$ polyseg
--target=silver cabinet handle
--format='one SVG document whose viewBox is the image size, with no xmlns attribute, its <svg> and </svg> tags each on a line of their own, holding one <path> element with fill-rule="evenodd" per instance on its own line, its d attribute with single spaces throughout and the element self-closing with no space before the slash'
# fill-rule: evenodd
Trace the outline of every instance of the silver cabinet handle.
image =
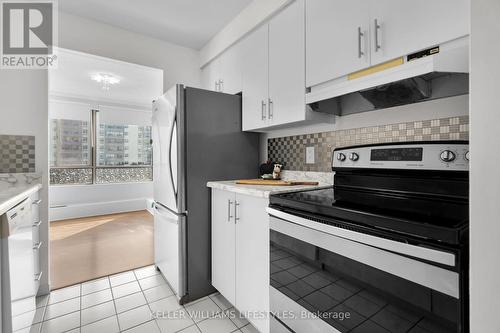
<svg viewBox="0 0 500 333">
<path fill-rule="evenodd" d="M 224 80 L 220 79 L 219 82 L 219 88 L 220 90 L 218 91 L 223 92 L 224 92 Z"/>
<path fill-rule="evenodd" d="M 36 222 L 32 225 L 35 229 L 35 227 L 39 227 L 41 225 L 42 221 L 40 220 Z"/>
<path fill-rule="evenodd" d="M 33 250 L 39 250 L 41 247 L 43 242 L 39 242 L 37 243 L 33 246 Z"/>
<path fill-rule="evenodd" d="M 43 272 L 41 272 L 39 273 L 34 275 L 34 280 L 36 281 L 40 281 L 42 276 Z"/>
<path fill-rule="evenodd" d="M 231 206 L 233 203 L 229 198 L 228 200 L 228 222 L 230 222 L 233 216 L 231 214 Z"/>
<path fill-rule="evenodd" d="M 240 205 L 241 204 L 237 201 L 235 201 L 235 206 L 234 213 L 235 219 L 235 223 L 240 220 L 240 219 L 237 214 L 237 209 Z"/>
<path fill-rule="evenodd" d="M 273 112 L 274 112 L 273 108 L 274 104 L 273 106 L 273 101 L 270 97 L 268 100 L 268 117 L 269 119 L 273 119 Z"/>
<path fill-rule="evenodd" d="M 364 52 L 362 50 L 362 39 L 364 35 L 364 34 L 361 29 L 361 27 L 358 27 L 358 58 L 361 58 L 364 54 Z"/>
<path fill-rule="evenodd" d="M 261 104 L 262 120 L 265 120 L 266 118 L 266 103 L 263 99 L 261 102 L 263 104 Z"/>
<path fill-rule="evenodd" d="M 43 201 L 40 199 L 38 199 L 34 201 L 31 203 L 34 205 L 38 205 Z"/>
<path fill-rule="evenodd" d="M 219 89 L 219 84 L 221 84 L 217 81 L 215 81 L 215 91 L 217 91 L 218 93 Z"/>
<path fill-rule="evenodd" d="M 374 32 L 375 42 L 375 52 L 378 52 L 379 49 L 381 49 L 381 45 L 379 42 L 379 31 L 381 28 L 380 24 L 378 23 L 378 19 L 375 19 L 374 22 L 374 28 L 375 34 Z"/>
</svg>

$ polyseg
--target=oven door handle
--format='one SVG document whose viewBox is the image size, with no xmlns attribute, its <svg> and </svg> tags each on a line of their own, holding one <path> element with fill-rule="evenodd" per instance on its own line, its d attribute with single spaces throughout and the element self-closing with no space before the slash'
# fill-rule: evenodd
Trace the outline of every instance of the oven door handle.
<svg viewBox="0 0 500 333">
<path fill-rule="evenodd" d="M 345 229 L 317 222 L 278 210 L 268 207 L 266 209 L 269 215 L 273 216 L 280 219 L 307 227 L 339 237 L 378 248 L 399 254 L 413 257 L 448 266 L 455 267 L 456 263 L 456 258 L 455 254 L 443 251 L 439 251 L 434 249 L 403 243 L 384 238 Z"/>
</svg>

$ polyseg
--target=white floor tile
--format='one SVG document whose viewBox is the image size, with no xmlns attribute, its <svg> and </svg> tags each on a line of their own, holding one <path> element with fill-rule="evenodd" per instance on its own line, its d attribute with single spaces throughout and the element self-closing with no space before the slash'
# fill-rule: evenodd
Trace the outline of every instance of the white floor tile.
<svg viewBox="0 0 500 333">
<path fill-rule="evenodd" d="M 191 317 L 196 323 L 214 316 L 214 315 L 223 311 L 217 306 L 213 300 L 209 298 L 205 298 L 205 299 L 200 301 L 193 304 L 189 304 L 185 307 Z"/>
<path fill-rule="evenodd" d="M 168 297 L 175 294 L 173 292 L 168 285 L 164 284 L 144 291 L 144 294 L 149 304 L 160 299 Z"/>
<path fill-rule="evenodd" d="M 95 280 L 84 283 L 81 285 L 81 289 L 82 295 L 86 295 L 92 293 L 93 293 L 104 290 L 110 288 L 110 285 L 108 277 L 107 277 Z"/>
<path fill-rule="evenodd" d="M 114 298 L 118 298 L 135 293 L 139 292 L 142 290 L 141 289 L 138 282 L 137 281 L 133 281 L 133 282 L 128 283 L 114 287 L 112 289 L 113 296 Z"/>
<path fill-rule="evenodd" d="M 45 313 L 44 320 L 48 320 L 73 312 L 80 310 L 80 298 L 74 298 L 68 300 L 53 304 L 47 306 Z"/>
<path fill-rule="evenodd" d="M 235 325 L 239 328 L 243 327 L 249 324 L 248 320 L 243 316 L 241 314 L 238 310 L 234 308 L 230 308 L 224 312 Z"/>
<path fill-rule="evenodd" d="M 217 294 L 210 295 L 210 297 L 222 310 L 226 310 L 234 306 L 223 296 L 219 293 L 215 293 Z"/>
<path fill-rule="evenodd" d="M 124 312 L 143 305 L 147 304 L 146 300 L 142 292 L 140 292 L 133 294 L 129 295 L 116 299 L 115 300 L 115 304 L 117 312 L 118 313 Z"/>
<path fill-rule="evenodd" d="M 245 326 L 241 328 L 240 327 L 241 332 L 246 333 L 259 333 L 259 331 L 250 324 L 249 324 Z"/>
<path fill-rule="evenodd" d="M 202 333 L 229 333 L 238 329 L 231 320 L 225 316 L 215 316 L 217 317 L 210 318 L 200 322 L 197 324 L 200 329 Z"/>
<path fill-rule="evenodd" d="M 162 299 L 159 300 L 149 304 L 149 306 L 152 312 L 157 313 L 166 313 L 177 310 L 182 308 L 182 305 L 180 305 L 175 295 L 173 295 L 166 298 Z"/>
<path fill-rule="evenodd" d="M 103 319 L 112 316 L 116 314 L 114 305 L 113 300 L 109 302 L 105 303 L 92 307 L 85 309 L 81 311 L 81 325 L 83 326 Z"/>
<path fill-rule="evenodd" d="M 44 312 L 44 308 L 38 308 L 38 309 L 21 314 L 14 317 L 12 319 L 13 330 L 16 331 L 23 329 L 28 328 L 34 323 L 40 323 L 43 319 Z"/>
<path fill-rule="evenodd" d="M 161 273 L 156 269 L 156 268 L 153 264 L 152 266 L 142 267 L 144 268 L 137 269 L 133 272 L 135 273 L 137 280 L 142 279 L 159 274 Z"/>
<path fill-rule="evenodd" d="M 132 270 L 124 273 L 117 274 L 109 277 L 109 280 L 112 287 L 131 282 L 136 280 L 136 278 Z"/>
<path fill-rule="evenodd" d="M 186 328 L 194 325 L 194 321 L 190 317 L 188 313 L 184 309 L 180 309 L 173 312 L 168 313 L 162 318 L 157 318 L 157 323 L 162 333 L 172 333 L 177 332 Z"/>
<path fill-rule="evenodd" d="M 158 286 L 165 284 L 166 284 L 166 280 L 164 279 L 162 275 L 155 275 L 150 277 L 149 277 L 139 280 L 140 285 L 143 291 L 144 290 L 149 289 Z"/>
<path fill-rule="evenodd" d="M 97 305 L 103 303 L 113 300 L 113 297 L 110 289 L 106 289 L 90 294 L 81 297 L 81 308 L 83 309 Z"/>
<path fill-rule="evenodd" d="M 197 326 L 196 325 L 192 325 L 194 326 L 191 326 L 178 332 L 179 333 L 201 333 L 201 332 Z"/>
<path fill-rule="evenodd" d="M 81 327 L 81 333 L 119 333 L 120 331 L 118 324 L 117 316 L 113 316 Z"/>
<path fill-rule="evenodd" d="M 148 306 L 146 305 L 124 312 L 118 315 L 118 318 L 121 330 L 125 330 L 146 322 L 152 320 L 151 312 Z"/>
<path fill-rule="evenodd" d="M 41 323 L 40 323 L 27 327 L 23 329 L 15 331 L 14 333 L 39 333 L 41 329 Z"/>
<path fill-rule="evenodd" d="M 41 333 L 60 333 L 68 331 L 72 329 L 80 327 L 80 312 L 75 312 L 70 314 L 68 314 L 51 320 L 43 321 Z"/>
<path fill-rule="evenodd" d="M 69 287 L 65 288 L 56 290 L 51 292 L 50 295 L 49 299 L 48 304 L 52 304 L 67 300 L 73 298 L 79 297 L 80 295 L 80 290 L 81 286 L 79 285 Z"/>
<path fill-rule="evenodd" d="M 157 325 L 155 320 L 153 320 L 135 327 L 125 331 L 123 332 L 127 333 L 159 333 L 160 331 Z"/>
</svg>

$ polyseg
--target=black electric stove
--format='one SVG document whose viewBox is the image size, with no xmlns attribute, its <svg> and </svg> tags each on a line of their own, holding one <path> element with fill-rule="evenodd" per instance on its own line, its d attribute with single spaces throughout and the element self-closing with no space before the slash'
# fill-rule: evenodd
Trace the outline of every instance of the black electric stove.
<svg viewBox="0 0 500 333">
<path fill-rule="evenodd" d="M 393 151 L 384 164 L 377 155 L 376 162 L 368 158 L 362 160 L 363 152 L 369 157 L 374 154 L 367 151 L 380 149 L 389 150 L 387 146 L 374 146 L 352 147 L 335 152 L 336 159 L 333 164 L 335 186 L 325 189 L 272 195 L 270 199 L 270 207 L 306 217 L 314 218 L 318 221 L 368 233 L 383 234 L 408 238 L 416 241 L 423 240 L 440 244 L 459 245 L 466 240 L 468 227 L 468 193 L 469 189 L 468 162 L 468 145 L 463 142 L 439 142 L 440 149 L 435 150 L 436 143 L 430 144 L 426 164 L 422 151 L 421 163 L 402 161 L 404 156 L 397 157 L 398 149 L 407 149 L 408 144 L 402 145 L 391 144 Z M 448 146 L 455 159 L 449 162 L 442 161 L 441 156 Z"/>
<path fill-rule="evenodd" d="M 350 147 L 334 150 L 332 162 L 334 185 L 328 188 L 271 195 L 268 212 L 270 217 L 270 303 L 274 322 L 295 333 L 310 332 L 405 332 L 422 331 L 436 333 L 469 333 L 468 285 L 469 165 L 468 141 L 437 141 L 433 142 L 395 143 Z M 308 312 L 316 314 L 317 319 L 301 316 Z M 289 320 L 289 313 L 299 316 L 300 320 Z"/>
</svg>

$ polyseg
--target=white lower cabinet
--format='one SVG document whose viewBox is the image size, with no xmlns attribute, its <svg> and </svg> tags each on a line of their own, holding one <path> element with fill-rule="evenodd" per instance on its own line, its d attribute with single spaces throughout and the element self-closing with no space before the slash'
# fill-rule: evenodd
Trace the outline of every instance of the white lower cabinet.
<svg viewBox="0 0 500 333">
<path fill-rule="evenodd" d="M 269 333 L 269 320 L 267 316 L 269 309 L 269 230 L 268 216 L 265 209 L 268 205 L 268 199 L 239 194 L 227 191 L 212 189 L 212 284 L 225 297 L 262 333 Z"/>
</svg>

